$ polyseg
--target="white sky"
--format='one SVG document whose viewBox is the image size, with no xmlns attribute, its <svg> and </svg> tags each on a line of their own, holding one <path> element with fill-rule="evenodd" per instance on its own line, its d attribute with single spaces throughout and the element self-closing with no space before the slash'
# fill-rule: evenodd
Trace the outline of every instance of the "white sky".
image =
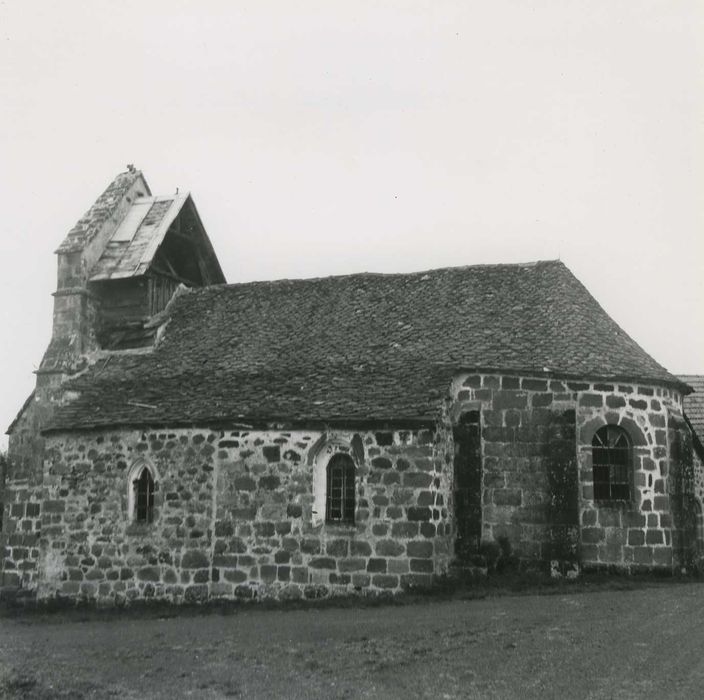
<svg viewBox="0 0 704 700">
<path fill-rule="evenodd" d="M 126 162 L 142 169 L 155 195 L 191 190 L 229 282 L 365 271 L 401 272 L 445 266 L 561 258 L 623 328 L 660 362 L 675 373 L 704 373 L 704 207 L 704 3 L 699 0 L 402 1 L 262 2 L 152 0 L 109 2 L 0 0 L 0 201 L 2 205 L 0 304 L 0 425 L 4 430 L 33 386 L 35 370 L 49 340 L 56 260 L 52 250 Z"/>
</svg>

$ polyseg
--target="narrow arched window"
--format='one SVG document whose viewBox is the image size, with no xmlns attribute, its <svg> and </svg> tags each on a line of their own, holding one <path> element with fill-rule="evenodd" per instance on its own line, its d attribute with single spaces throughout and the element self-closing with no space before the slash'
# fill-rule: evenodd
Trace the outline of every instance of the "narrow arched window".
<svg viewBox="0 0 704 700">
<path fill-rule="evenodd" d="M 597 431 L 592 442 L 593 480 L 594 496 L 595 500 L 629 500 L 631 489 L 631 446 L 627 434 L 622 428 L 612 425 L 606 425 Z"/>
<path fill-rule="evenodd" d="M 355 466 L 353 461 L 347 454 L 335 454 L 327 464 L 327 479 L 326 492 L 327 496 L 326 507 L 326 522 L 335 523 L 354 523 L 355 497 Z"/>
<path fill-rule="evenodd" d="M 153 521 L 154 509 L 154 481 L 150 471 L 145 465 L 134 480 L 132 485 L 134 497 L 134 520 L 137 522 L 150 523 Z"/>
</svg>

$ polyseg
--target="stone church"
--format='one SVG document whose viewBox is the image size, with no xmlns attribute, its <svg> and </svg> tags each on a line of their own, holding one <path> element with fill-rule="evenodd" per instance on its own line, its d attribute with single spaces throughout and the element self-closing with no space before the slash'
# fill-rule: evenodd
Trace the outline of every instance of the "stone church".
<svg viewBox="0 0 704 700">
<path fill-rule="evenodd" d="M 4 596 L 57 597 L 117 604 L 148 598 L 188 603 L 210 599 L 312 598 L 346 594 L 371 595 L 429 587 L 448 575 L 506 565 L 541 568 L 565 575 L 583 569 L 678 571 L 696 566 L 701 548 L 702 448 L 682 407 L 692 385 L 668 372 L 626 335 L 561 261 L 457 267 L 410 274 L 361 274 L 313 279 L 227 284 L 191 195 L 153 196 L 142 173 L 131 167 L 119 174 L 59 246 L 52 338 L 36 374 L 36 387 L 9 428 L 9 448 L 3 496 L 1 592 Z"/>
</svg>

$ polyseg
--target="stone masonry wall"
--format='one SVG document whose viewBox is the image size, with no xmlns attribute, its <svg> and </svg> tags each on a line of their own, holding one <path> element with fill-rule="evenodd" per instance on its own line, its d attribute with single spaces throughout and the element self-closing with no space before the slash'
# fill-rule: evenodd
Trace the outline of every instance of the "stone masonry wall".
<svg viewBox="0 0 704 700">
<path fill-rule="evenodd" d="M 673 566 L 672 518 L 668 474 L 680 467 L 683 456 L 671 457 L 667 426 L 669 417 L 681 415 L 681 398 L 676 391 L 659 387 L 486 374 L 463 374 L 455 379 L 451 392 L 453 416 L 472 409 L 481 409 L 482 425 L 483 494 L 482 499 L 482 543 L 504 541 L 520 559 L 577 560 L 586 567 L 612 567 L 630 570 Z M 625 428 L 632 442 L 633 475 L 629 502 L 599 502 L 594 500 L 591 455 L 594 432 L 608 422 Z M 682 488 L 690 492 L 694 487 L 686 484 Z"/>
<path fill-rule="evenodd" d="M 105 433 L 73 433 L 47 437 L 40 521 L 41 533 L 38 571 L 32 581 L 40 598 L 59 595 L 117 603 L 138 598 L 156 598 L 179 602 L 214 598 L 318 597 L 333 594 L 394 592 L 432 583 L 433 575 L 445 573 L 452 554 L 452 525 L 447 503 L 451 480 L 444 445 L 436 443 L 434 429 L 354 432 L 206 430 L 112 431 Z M 316 475 L 326 462 L 318 457 L 325 451 L 347 451 L 356 462 L 356 509 L 354 526 L 326 524 L 315 513 Z M 128 471 L 137 460 L 143 460 L 156 471 L 155 519 L 152 525 L 131 523 L 128 514 Z M 14 550 L 5 551 L 5 567 L 16 565 Z"/>
</svg>

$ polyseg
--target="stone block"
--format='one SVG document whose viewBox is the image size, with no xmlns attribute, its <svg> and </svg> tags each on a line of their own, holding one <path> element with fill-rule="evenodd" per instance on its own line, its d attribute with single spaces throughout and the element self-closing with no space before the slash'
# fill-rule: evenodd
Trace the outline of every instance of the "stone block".
<svg viewBox="0 0 704 700">
<path fill-rule="evenodd" d="M 271 583 L 276 580 L 277 576 L 277 567 L 274 565 L 265 565 L 267 564 L 259 566 L 259 572 L 261 580 L 267 583 Z"/>
<path fill-rule="evenodd" d="M 397 588 L 399 585 L 399 577 L 395 575 L 383 574 L 377 574 L 372 577 L 372 585 L 378 588 L 388 589 Z"/>
<path fill-rule="evenodd" d="M 273 537 L 275 534 L 275 527 L 274 523 L 270 522 L 254 522 L 254 528 L 255 532 L 258 537 Z"/>
<path fill-rule="evenodd" d="M 605 534 L 603 529 L 598 527 L 591 527 L 589 528 L 583 528 L 581 532 L 581 541 L 586 544 L 594 544 L 599 543 L 604 541 Z"/>
<path fill-rule="evenodd" d="M 543 392 L 547 391 L 547 380 L 539 379 L 534 379 L 524 378 L 522 381 L 522 388 L 525 390 Z"/>
<path fill-rule="evenodd" d="M 405 549 L 403 545 L 392 539 L 385 540 L 381 540 L 376 543 L 375 549 L 377 554 L 384 557 L 392 556 L 398 556 L 404 553 Z"/>
<path fill-rule="evenodd" d="M 257 487 L 256 482 L 251 476 L 247 475 L 235 477 L 234 483 L 236 490 L 241 491 L 246 491 L 248 492 L 255 491 Z"/>
<path fill-rule="evenodd" d="M 387 560 L 383 558 L 370 558 L 367 563 L 367 571 L 371 573 L 385 573 L 387 570 Z"/>
<path fill-rule="evenodd" d="M 493 410 L 518 409 L 527 408 L 528 402 L 528 393 L 525 391 L 497 391 L 493 398 Z"/>
<path fill-rule="evenodd" d="M 259 480 L 259 485 L 261 489 L 268 490 L 275 490 L 280 487 L 281 483 L 279 476 L 275 475 L 268 475 L 266 476 L 262 476 Z"/>
<path fill-rule="evenodd" d="M 43 510 L 45 514 L 64 513 L 66 505 L 65 501 L 59 500 L 45 500 L 43 503 Z"/>
<path fill-rule="evenodd" d="M 354 588 L 365 588 L 370 585 L 371 577 L 367 574 L 354 573 L 351 578 L 351 582 Z"/>
<path fill-rule="evenodd" d="M 371 462 L 373 467 L 377 469 L 387 470 L 391 468 L 392 466 L 391 460 L 385 457 L 376 457 Z"/>
<path fill-rule="evenodd" d="M 642 546 L 645 542 L 645 534 L 643 530 L 633 529 L 628 530 L 628 546 Z"/>
<path fill-rule="evenodd" d="M 342 559 L 338 561 L 338 571 L 343 572 L 364 571 L 368 562 L 362 558 L 348 558 L 346 559 Z"/>
<path fill-rule="evenodd" d="M 586 407 L 603 407 L 604 397 L 600 394 L 596 394 L 586 393 L 582 394 L 579 400 L 580 405 Z"/>
<path fill-rule="evenodd" d="M 417 537 L 419 528 L 417 522 L 411 522 L 399 521 L 392 524 L 391 534 L 393 538 L 406 539 Z M 421 509 L 426 511 L 430 514 L 430 509 Z"/>
<path fill-rule="evenodd" d="M 336 563 L 334 559 L 330 557 L 318 557 L 312 559 L 309 563 L 309 568 L 320 569 L 336 569 Z"/>
<path fill-rule="evenodd" d="M 416 541 L 408 542 L 406 546 L 406 551 L 408 556 L 414 558 L 431 558 L 433 555 L 433 543 L 423 540 L 421 541 Z"/>
<path fill-rule="evenodd" d="M 280 453 L 280 449 L 279 445 L 268 445 L 263 447 L 262 453 L 267 462 L 272 463 L 279 462 L 281 458 Z"/>
<path fill-rule="evenodd" d="M 223 571 L 222 572 L 222 577 L 227 581 L 231 583 L 241 583 L 247 580 L 247 576 L 245 572 L 236 569 L 232 570 L 228 569 Z"/>
<path fill-rule="evenodd" d="M 351 543 L 351 554 L 354 556 L 360 556 L 367 557 L 372 554 L 372 549 L 370 544 L 365 541 L 361 541 L 353 540 Z M 387 531 L 385 528 L 384 531 L 380 534 L 385 535 Z"/>
<path fill-rule="evenodd" d="M 426 521 L 431 519 L 432 513 L 431 508 L 423 507 L 411 506 L 406 509 L 406 515 L 409 521 Z M 392 529 L 392 535 L 393 533 L 393 527 Z"/>
<path fill-rule="evenodd" d="M 664 543 L 664 536 L 662 530 L 647 529 L 645 533 L 645 540 L 646 544 L 651 545 L 656 545 Z"/>
<path fill-rule="evenodd" d="M 337 557 L 345 557 L 348 555 L 349 547 L 348 541 L 344 539 L 337 539 L 326 542 L 326 552 L 328 556 Z"/>
<path fill-rule="evenodd" d="M 409 560 L 405 558 L 400 559 L 388 559 L 388 573 L 393 574 L 403 574 L 408 573 L 410 569 L 409 564 Z"/>
<path fill-rule="evenodd" d="M 181 569 L 197 569 L 206 568 L 210 566 L 209 556 L 204 552 L 200 550 L 187 550 L 183 555 L 181 561 Z"/>
<path fill-rule="evenodd" d="M 433 561 L 429 559 L 410 559 L 410 568 L 412 572 L 417 573 L 432 573 L 434 568 Z"/>
</svg>

